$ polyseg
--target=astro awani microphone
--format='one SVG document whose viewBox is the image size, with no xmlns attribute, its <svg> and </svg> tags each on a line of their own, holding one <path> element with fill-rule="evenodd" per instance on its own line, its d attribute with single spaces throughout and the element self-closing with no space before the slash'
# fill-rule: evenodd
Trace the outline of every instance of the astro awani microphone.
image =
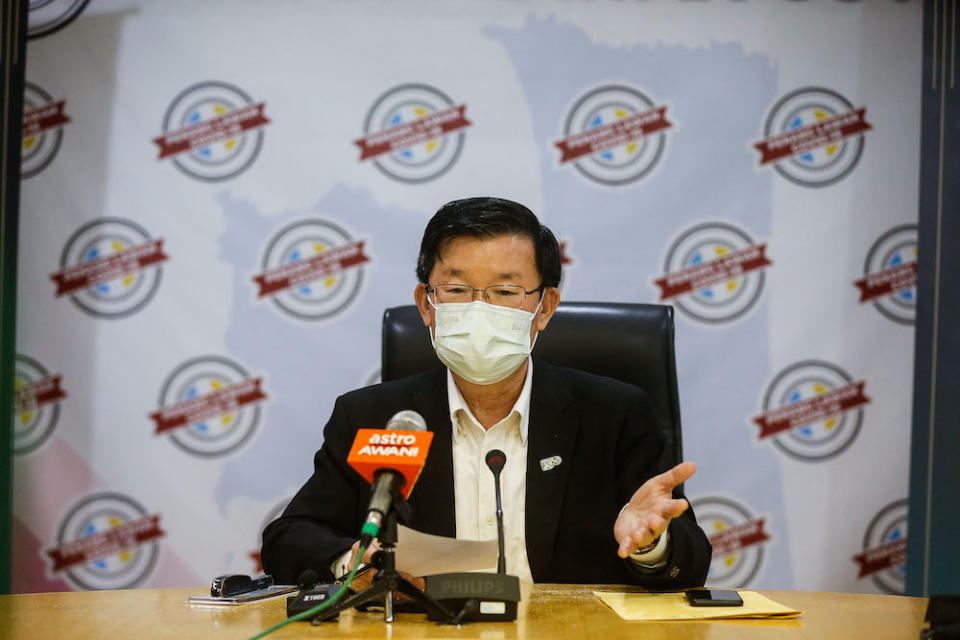
<svg viewBox="0 0 960 640">
<path fill-rule="evenodd" d="M 361 545 L 366 546 L 379 533 L 380 527 L 398 493 L 404 498 L 408 497 L 425 463 L 433 436 L 432 432 L 427 431 L 424 419 L 416 411 L 400 411 L 389 420 L 385 429 L 359 429 L 357 433 L 347 460 L 351 467 L 373 485 L 367 517 L 361 530 Z"/>
</svg>

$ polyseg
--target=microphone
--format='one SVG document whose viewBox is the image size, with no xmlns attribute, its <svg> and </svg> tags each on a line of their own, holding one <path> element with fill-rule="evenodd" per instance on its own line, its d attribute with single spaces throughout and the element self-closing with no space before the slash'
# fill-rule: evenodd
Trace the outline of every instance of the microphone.
<svg viewBox="0 0 960 640">
<path fill-rule="evenodd" d="M 300 593 L 287 597 L 286 606 L 287 617 L 289 618 L 308 610 L 333 597 L 341 586 L 335 583 L 321 583 L 319 574 L 313 569 L 306 569 L 300 575 L 297 582 Z"/>
<path fill-rule="evenodd" d="M 497 571 L 499 575 L 506 575 L 505 566 L 505 546 L 503 524 L 503 516 L 501 500 L 500 474 L 505 464 L 506 458 L 505 453 L 500 450 L 494 449 L 487 453 L 485 459 L 487 465 L 493 474 L 495 483 L 496 512 L 498 535 L 498 547 L 499 551 Z"/>
<path fill-rule="evenodd" d="M 449 573 L 424 576 L 426 595 L 442 603 L 450 609 L 459 612 L 454 618 L 445 620 L 428 608 L 428 620 L 458 623 L 465 621 L 512 621 L 517 619 L 517 604 L 521 598 L 518 576 L 506 575 L 505 550 L 500 475 L 506 460 L 505 452 L 491 449 L 485 456 L 486 463 L 494 475 L 495 485 L 499 556 L 497 574 L 477 573 Z"/>
<path fill-rule="evenodd" d="M 422 415 L 415 411 L 411 410 L 402 410 L 394 415 L 387 423 L 385 430 L 404 431 L 427 431 L 427 426 Z"/>
<path fill-rule="evenodd" d="M 372 491 L 366 519 L 361 530 L 361 545 L 366 547 L 379 532 L 381 524 L 391 507 L 397 494 L 408 497 L 425 463 L 433 433 L 426 430 L 426 424 L 422 416 L 415 411 L 405 410 L 397 413 L 388 421 L 385 429 L 359 429 L 347 460 L 351 467 L 372 484 Z"/>
<path fill-rule="evenodd" d="M 299 590 L 304 590 L 312 588 L 315 585 L 320 582 L 320 575 L 313 569 L 305 569 L 300 575 L 297 582 Z"/>
</svg>

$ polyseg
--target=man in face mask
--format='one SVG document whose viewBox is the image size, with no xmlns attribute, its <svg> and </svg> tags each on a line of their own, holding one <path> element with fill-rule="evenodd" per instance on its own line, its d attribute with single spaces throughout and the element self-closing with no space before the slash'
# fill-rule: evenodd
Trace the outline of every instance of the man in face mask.
<svg viewBox="0 0 960 640">
<path fill-rule="evenodd" d="M 412 527 L 428 532 L 468 539 L 497 538 L 492 476 L 483 461 L 488 450 L 501 449 L 508 460 L 501 475 L 507 572 L 523 579 L 548 582 L 639 583 L 652 588 L 679 588 L 703 585 L 712 553 L 686 502 L 674 489 L 695 473 L 693 462 L 666 468 L 664 447 L 644 392 L 631 385 L 530 359 L 537 334 L 546 328 L 559 303 L 560 253 L 555 236 L 519 203 L 493 198 L 470 198 L 445 204 L 427 225 L 421 244 L 414 297 L 437 355 L 446 367 L 339 397 L 315 463 L 315 473 L 282 515 L 264 531 L 263 567 L 280 582 L 293 581 L 308 567 L 329 578 L 344 573 L 354 559 L 369 486 L 344 462 L 356 428 L 380 426 L 398 410 L 412 408 L 423 414 L 435 436 L 429 457 L 409 500 L 414 512 Z"/>
</svg>

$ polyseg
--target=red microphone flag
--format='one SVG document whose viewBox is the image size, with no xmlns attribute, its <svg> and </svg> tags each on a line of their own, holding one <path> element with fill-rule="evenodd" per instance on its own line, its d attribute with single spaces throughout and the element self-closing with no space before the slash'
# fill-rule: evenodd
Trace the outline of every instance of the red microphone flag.
<svg viewBox="0 0 960 640">
<path fill-rule="evenodd" d="M 398 431 L 378 429 L 359 429 L 357 433 L 347 460 L 349 465 L 370 483 L 374 481 L 374 472 L 380 469 L 394 469 L 403 475 L 406 481 L 400 492 L 404 499 L 408 497 L 414 486 L 425 463 L 434 434 L 428 431 Z"/>
</svg>

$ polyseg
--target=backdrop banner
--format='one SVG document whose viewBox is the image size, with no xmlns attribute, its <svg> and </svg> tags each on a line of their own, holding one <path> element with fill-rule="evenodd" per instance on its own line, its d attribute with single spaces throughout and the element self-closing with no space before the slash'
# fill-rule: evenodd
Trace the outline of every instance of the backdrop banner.
<svg viewBox="0 0 960 640">
<path fill-rule="evenodd" d="M 425 222 L 446 200 L 494 194 L 528 204 L 564 245 L 564 299 L 671 304 L 677 311 L 677 352 L 686 458 L 700 464 L 687 493 L 715 548 L 709 585 L 897 593 L 904 588 L 916 277 L 922 7 L 919 2 L 767 1 L 379 2 L 68 0 L 31 5 L 24 125 L 14 445 L 14 592 L 203 585 L 217 574 L 259 572 L 260 534 L 308 476 L 336 396 L 378 381 L 382 310 L 412 302 L 416 253 Z"/>
</svg>

